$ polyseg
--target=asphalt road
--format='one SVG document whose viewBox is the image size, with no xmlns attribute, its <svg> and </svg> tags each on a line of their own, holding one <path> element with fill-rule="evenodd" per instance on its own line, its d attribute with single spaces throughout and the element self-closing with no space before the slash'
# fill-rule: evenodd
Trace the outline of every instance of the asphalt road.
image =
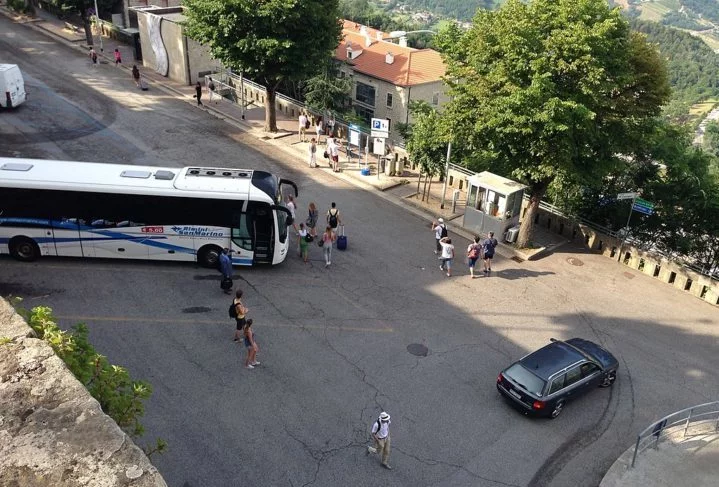
<svg viewBox="0 0 719 487">
<path fill-rule="evenodd" d="M 719 388 L 716 308 L 597 255 L 567 247 L 539 261 L 519 263 L 498 256 L 491 278 L 470 280 L 463 265 L 457 261 L 457 277 L 447 278 L 437 268 L 433 236 L 425 221 L 387 201 L 291 160 L 282 152 L 161 91 L 137 92 L 127 72 L 105 64 L 93 68 L 79 53 L 0 16 L 0 61 L 21 64 L 31 97 L 17 110 L 0 113 L 0 155 L 179 166 L 202 163 L 271 170 L 299 183 L 301 212 L 313 200 L 323 209 L 336 200 L 348 225 L 349 251 L 334 253 L 331 269 L 324 269 L 320 249 L 313 247 L 309 265 L 294 256 L 275 268 L 236 269 L 236 276 L 255 321 L 262 365 L 251 371 L 243 368 L 244 352 L 232 339 L 234 325 L 227 317 L 228 298 L 220 292 L 217 273 L 188 264 L 47 258 L 28 265 L 0 257 L 0 295 L 22 295 L 27 306 L 50 305 L 65 328 L 81 320 L 89 325 L 93 342 L 112 362 L 126 366 L 134 377 L 148 380 L 155 389 L 143 419 L 147 434 L 140 444 L 160 436 L 170 444 L 168 453 L 152 458 L 170 486 L 458 486 L 596 486 L 609 466 L 649 422 L 677 409 L 715 399 Z M 496 374 L 508 364 L 552 338 L 579 336 L 601 342 L 620 359 L 619 379 L 613 388 L 595 391 L 574 403 L 556 420 L 531 420 L 507 406 L 494 389 Z M 377 458 L 365 455 L 370 425 L 382 409 L 392 414 L 392 472 L 381 469 Z M 426 357 L 412 354 L 420 345 L 428 348 Z M 466 242 L 456 239 L 460 253 Z"/>
</svg>

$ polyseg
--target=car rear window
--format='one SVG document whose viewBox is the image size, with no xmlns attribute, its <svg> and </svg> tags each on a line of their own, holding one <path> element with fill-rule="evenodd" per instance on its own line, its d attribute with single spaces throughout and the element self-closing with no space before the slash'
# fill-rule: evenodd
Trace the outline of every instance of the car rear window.
<svg viewBox="0 0 719 487">
<path fill-rule="evenodd" d="M 538 396 L 541 396 L 546 382 L 532 373 L 520 364 L 517 362 L 504 371 L 504 375 L 519 385 L 526 390 Z"/>
</svg>

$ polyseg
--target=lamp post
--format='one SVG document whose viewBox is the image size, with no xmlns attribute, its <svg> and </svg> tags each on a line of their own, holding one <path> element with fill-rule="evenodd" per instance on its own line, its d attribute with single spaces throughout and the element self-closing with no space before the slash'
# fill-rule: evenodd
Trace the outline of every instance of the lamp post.
<svg viewBox="0 0 719 487">
<path fill-rule="evenodd" d="M 100 49 L 101 53 L 104 51 L 103 47 L 102 32 L 102 28 L 100 23 L 99 12 L 97 2 L 97 0 L 94 0 L 95 15 L 96 25 L 98 29 L 100 45 Z"/>
</svg>

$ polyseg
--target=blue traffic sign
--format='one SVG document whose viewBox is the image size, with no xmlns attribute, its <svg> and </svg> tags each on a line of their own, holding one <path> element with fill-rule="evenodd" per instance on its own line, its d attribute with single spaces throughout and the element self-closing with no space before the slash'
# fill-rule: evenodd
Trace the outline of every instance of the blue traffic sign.
<svg viewBox="0 0 719 487">
<path fill-rule="evenodd" d="M 654 211 L 653 208 L 649 208 L 645 206 L 634 204 L 632 208 L 633 210 L 646 215 L 652 215 Z"/>
</svg>

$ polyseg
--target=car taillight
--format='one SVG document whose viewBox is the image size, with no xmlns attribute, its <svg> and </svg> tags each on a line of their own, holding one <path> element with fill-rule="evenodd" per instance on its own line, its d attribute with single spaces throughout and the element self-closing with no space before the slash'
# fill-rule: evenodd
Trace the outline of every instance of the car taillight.
<svg viewBox="0 0 719 487">
<path fill-rule="evenodd" d="M 500 373 L 497 378 L 497 383 L 502 383 L 504 379 L 503 375 Z"/>
<path fill-rule="evenodd" d="M 545 403 L 542 401 L 534 401 L 532 405 L 533 409 L 536 410 L 540 410 L 544 408 L 545 407 Z"/>
</svg>

